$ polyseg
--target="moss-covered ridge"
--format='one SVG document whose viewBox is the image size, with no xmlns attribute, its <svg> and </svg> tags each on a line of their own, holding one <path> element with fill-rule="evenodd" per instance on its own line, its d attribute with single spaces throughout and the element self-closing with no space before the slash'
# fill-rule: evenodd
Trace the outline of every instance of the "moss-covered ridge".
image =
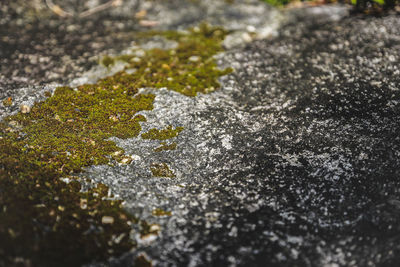
<svg viewBox="0 0 400 267">
<path fill-rule="evenodd" d="M 134 82 L 131 88 L 149 87 L 158 88 L 165 87 L 188 96 L 196 96 L 198 92 L 205 93 L 211 92 L 219 88 L 218 77 L 229 73 L 233 70 L 229 68 L 222 70 L 218 69 L 213 56 L 223 50 L 221 44 L 227 33 L 224 29 L 217 27 L 212 27 L 204 23 L 199 26 L 190 29 L 186 32 L 177 32 L 173 31 L 159 32 L 145 32 L 137 35 L 141 38 L 147 38 L 156 35 L 160 35 L 170 40 L 177 41 L 178 44 L 176 48 L 167 50 L 153 49 L 146 51 L 144 56 L 139 58 L 134 55 L 127 55 L 119 56 L 114 58 L 108 57 L 103 58 L 102 63 L 107 66 L 111 65 L 117 60 L 122 60 L 129 63 L 126 69 L 135 70 L 132 75 Z"/>
<path fill-rule="evenodd" d="M 141 136 L 143 139 L 160 140 L 165 140 L 173 138 L 177 136 L 184 128 L 182 127 L 176 127 L 176 129 L 173 129 L 172 125 L 170 125 L 165 129 L 161 129 L 161 130 L 153 128 L 154 129 L 151 129 L 147 132 L 142 134 Z"/>
<path fill-rule="evenodd" d="M 122 209 L 121 201 L 115 200 L 107 200 L 108 194 L 108 188 L 100 184 L 86 192 L 80 192 L 81 184 L 76 181 L 72 181 L 68 184 L 59 179 L 67 173 L 53 167 L 54 156 L 41 150 L 26 150 L 27 144 L 20 134 L 10 132 L 4 129 L 4 123 L 1 128 L 0 155 L 0 266 L 15 266 L 18 261 L 23 266 L 77 266 L 95 260 L 105 260 L 111 256 L 119 255 L 121 252 L 130 250 L 135 245 L 128 236 L 131 229 L 131 224 L 138 221 Z"/>
<path fill-rule="evenodd" d="M 101 184 L 85 193 L 80 192 L 80 182 L 74 181 L 67 184 L 60 179 L 91 165 L 108 163 L 112 159 L 119 161 L 124 156 L 119 147 L 107 139 L 113 136 L 124 138 L 137 136 L 141 130 L 139 122 L 145 120 L 143 116 L 135 114 L 139 111 L 152 109 L 154 95 L 138 94 L 133 96 L 126 93 L 127 76 L 122 73 L 105 79 L 94 85 L 85 85 L 74 89 L 67 87 L 60 87 L 45 101 L 34 105 L 29 112 L 7 117 L 1 125 L 0 155 L 0 204 L 2 208 L 0 215 L 0 256 L 6 265 L 13 265 L 16 258 L 22 258 L 26 264 L 37 266 L 76 266 L 95 260 L 103 260 L 131 249 L 135 245 L 129 237 L 130 225 L 138 221 L 123 210 L 120 201 L 108 200 L 108 188 Z M 111 80 L 115 86 L 109 87 L 102 84 L 109 84 Z"/>
<path fill-rule="evenodd" d="M 177 49 L 164 51 L 157 49 L 149 50 L 139 62 L 128 56 L 129 68 L 137 70 L 130 74 L 123 71 L 92 84 L 83 85 L 76 88 L 58 87 L 53 94 L 47 94 L 48 99 L 5 119 L 0 124 L 0 266 L 13 266 L 19 263 L 25 266 L 78 266 L 93 261 L 102 261 L 132 249 L 135 245 L 129 237 L 132 224 L 139 221 L 122 209 L 121 201 L 110 199 L 108 187 L 100 184 L 86 192 L 81 192 L 81 184 L 70 175 L 81 172 L 83 168 L 91 165 L 118 162 L 125 163 L 124 151 L 108 138 L 112 137 L 127 138 L 138 136 L 141 130 L 140 123 L 146 120 L 144 116 L 137 113 L 143 110 L 152 110 L 155 95 L 138 93 L 139 87 L 166 87 L 189 96 L 194 96 L 199 92 L 208 92 L 219 88 L 217 78 L 231 70 L 218 70 L 212 56 L 221 50 L 221 41 L 226 33 L 221 29 L 204 25 L 184 33 L 165 32 L 161 34 L 178 42 Z M 177 136 L 182 128 L 149 131 L 149 138 L 163 140 Z M 152 166 L 154 176 L 171 177 L 175 176 L 164 163 Z M 72 179 L 69 183 L 62 180 L 64 176 Z M 147 225 L 142 221 L 140 225 Z"/>
<path fill-rule="evenodd" d="M 46 156 L 46 166 L 63 174 L 80 171 L 82 167 L 91 165 L 108 163 L 111 155 L 118 160 L 118 153 L 121 149 L 116 146 L 114 142 L 106 140 L 113 136 L 124 138 L 134 137 L 138 135 L 141 129 L 139 122 L 145 120 L 144 116 L 135 114 L 139 111 L 151 110 L 153 106 L 154 95 L 142 94 L 131 96 L 125 92 L 126 88 L 119 83 L 120 79 L 126 79 L 126 74 L 120 73 L 114 77 L 108 78 L 94 85 L 84 85 L 74 89 L 67 87 L 58 87 L 53 96 L 41 103 L 36 103 L 28 114 L 21 113 L 4 119 L 11 125 L 21 129 L 17 131 L 23 134 L 23 141 L 26 145 L 21 150 L 25 153 L 38 153 Z M 104 86 L 105 80 L 112 80 L 114 87 Z M 44 160 L 40 157 L 34 160 L 39 164 L 44 164 Z"/>
</svg>

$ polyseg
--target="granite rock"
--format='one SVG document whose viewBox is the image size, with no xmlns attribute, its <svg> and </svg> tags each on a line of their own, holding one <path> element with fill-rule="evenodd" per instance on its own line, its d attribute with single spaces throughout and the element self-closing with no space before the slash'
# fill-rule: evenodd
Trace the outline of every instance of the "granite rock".
<svg viewBox="0 0 400 267">
<path fill-rule="evenodd" d="M 221 78 L 222 88 L 212 93 L 191 98 L 166 89 L 141 88 L 142 92 L 155 93 L 154 110 L 143 112 L 148 122 L 142 123 L 143 133 L 152 128 L 184 127 L 183 132 L 168 142 L 176 142 L 177 150 L 154 152 L 160 142 L 140 138 L 112 139 L 132 157 L 131 164 L 91 166 L 81 176 L 107 185 L 116 197 L 124 200 L 127 211 L 160 227 L 160 234 L 148 237 L 132 236 L 138 243 L 137 249 L 107 263 L 93 263 L 88 266 L 128 266 L 137 255 L 145 253 L 155 266 L 393 266 L 400 264 L 400 227 L 399 155 L 400 95 L 400 18 L 394 14 L 381 17 L 348 16 L 348 8 L 340 6 L 328 6 L 289 11 L 279 15 L 281 24 L 270 28 L 275 34 L 266 39 L 254 40 L 235 39 L 234 44 L 216 58 L 220 67 L 234 67 L 234 72 Z M 2 98 L 12 96 L 16 103 L 39 101 L 42 93 L 55 87 L 51 82 L 66 83 L 79 83 L 79 79 L 98 73 L 97 78 L 106 75 L 105 70 L 95 66 L 96 56 L 103 53 L 117 53 L 133 44 L 128 33 L 141 28 L 133 22 L 120 29 L 116 26 L 128 16 L 121 8 L 106 14 L 110 22 L 103 32 L 96 30 L 96 17 L 79 22 L 89 26 L 75 30 L 93 32 L 89 39 L 72 34 L 83 48 L 68 50 L 77 54 L 68 66 L 73 66 L 54 79 L 45 72 L 57 73 L 51 64 L 66 64 L 55 60 L 72 46 L 70 38 L 62 33 L 53 47 L 63 49 L 53 54 L 46 42 L 43 49 L 32 50 L 30 43 L 43 39 L 25 32 L 19 33 L 27 40 L 3 39 L 1 59 L 2 64 L 14 62 L 10 68 L 1 68 L 1 94 Z M 147 10 L 150 20 L 159 21 L 159 29 L 182 29 L 205 20 L 245 34 L 252 31 L 265 32 L 270 18 L 252 14 L 259 8 L 274 15 L 275 10 L 254 1 L 238 1 L 237 11 L 234 4 L 224 9 L 225 1 L 168 1 L 151 5 L 145 2 L 131 1 L 133 7 Z M 17 58 L 31 53 L 40 57 L 49 57 L 48 61 L 36 63 L 39 71 L 29 74 L 20 71 L 31 64 Z M 175 178 L 152 177 L 150 165 L 167 163 Z M 103 46 L 86 50 L 85 42 L 93 44 L 93 33 Z M 154 216 L 153 211 L 158 208 L 170 212 L 170 216 Z M 51 22 L 60 20 L 50 14 L 45 27 L 53 27 Z M 4 115 L 16 111 L 14 106 L 1 108 Z M 11 19 L 3 24 L 26 29 Z M 62 29 L 65 21 L 60 21 L 55 27 Z M 17 50 L 10 40 L 22 46 Z"/>
</svg>

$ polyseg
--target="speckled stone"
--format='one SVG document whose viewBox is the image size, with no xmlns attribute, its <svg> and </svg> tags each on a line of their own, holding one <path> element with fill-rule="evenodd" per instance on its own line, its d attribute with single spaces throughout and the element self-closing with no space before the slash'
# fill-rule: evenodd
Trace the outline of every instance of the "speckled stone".
<svg viewBox="0 0 400 267">
<path fill-rule="evenodd" d="M 191 98 L 166 89 L 142 88 L 141 92 L 153 92 L 156 96 L 153 110 L 144 112 L 148 122 L 142 124 L 142 133 L 154 127 L 181 126 L 185 129 L 170 142 L 177 142 L 176 150 L 154 151 L 161 143 L 156 140 L 144 140 L 139 137 L 128 139 L 112 138 L 132 159 L 131 163 L 118 166 L 92 166 L 80 175 L 108 185 L 116 197 L 123 199 L 127 210 L 154 225 L 160 234 L 143 237 L 133 236 L 139 243 L 137 250 L 103 264 L 97 263 L 89 266 L 126 266 L 134 261 L 135 256 L 145 254 L 157 266 L 394 266 L 400 265 L 400 179 L 400 108 L 400 18 L 395 15 L 380 17 L 348 17 L 348 8 L 333 6 L 294 10 L 284 14 L 284 23 L 274 38 L 253 41 L 244 46 L 244 40 L 217 57 L 220 67 L 232 66 L 235 71 L 221 79 L 222 88 L 216 92 Z M 44 89 L 32 77 L 25 82 L 32 88 L 27 90 L 13 81 L 5 80 L 2 92 L 4 97 L 13 96 L 17 102 L 32 93 L 31 102 L 37 92 Z M 165 162 L 176 177 L 171 178 L 153 177 L 149 166 Z M 82 71 L 73 71 L 64 81 L 70 83 L 76 78 L 83 78 L 98 70 L 87 65 L 87 58 L 83 58 Z M 160 14 L 173 14 L 174 1 L 167 1 L 165 5 L 155 5 Z M 175 17 L 168 15 L 163 23 L 167 29 L 181 25 Z M 155 208 L 170 212 L 172 216 L 153 216 Z M 206 19 L 217 19 L 212 11 L 208 11 Z M 46 84 L 53 81 L 35 74 Z M 221 24 L 229 27 L 229 19 Z M 109 43 L 109 49 L 119 50 Z M 8 106 L 3 112 L 13 112 Z M 261 22 L 253 27 L 264 27 Z M 9 72 L 2 70 L 3 78 Z M 121 42 L 121 49 L 128 44 Z M 198 22 L 193 19 L 187 25 Z"/>
<path fill-rule="evenodd" d="M 13 97 L 13 104 L 9 107 L 0 106 L 0 118 L 18 110 L 23 101 L 33 104 L 33 101 L 43 99 L 42 94 L 61 84 L 69 84 L 76 85 L 88 82 L 92 83 L 101 77 L 109 75 L 121 69 L 108 70 L 99 68 L 98 64 L 103 56 L 127 53 L 139 44 L 147 49 L 155 47 L 167 48 L 172 46 L 170 42 L 160 42 L 159 38 L 154 38 L 145 44 L 134 35 L 139 31 L 154 30 L 183 30 L 195 26 L 204 21 L 216 25 L 221 25 L 242 35 L 251 32 L 254 38 L 273 36 L 282 19 L 281 13 L 257 0 L 240 0 L 231 5 L 224 0 L 204 0 L 200 1 L 182 0 L 149 1 L 145 0 L 124 0 L 122 5 L 114 7 L 85 18 L 73 17 L 62 18 L 56 15 L 45 5 L 45 1 L 5 0 L 0 4 L 0 100 Z M 82 11 L 108 1 L 53 0 L 53 2 L 69 12 L 78 14 Z M 243 45 L 243 39 L 231 35 L 225 45 L 232 47 Z M 143 19 L 158 22 L 152 27 L 147 27 L 140 24 Z M 139 12 L 145 13 L 145 17 L 134 16 Z"/>
</svg>

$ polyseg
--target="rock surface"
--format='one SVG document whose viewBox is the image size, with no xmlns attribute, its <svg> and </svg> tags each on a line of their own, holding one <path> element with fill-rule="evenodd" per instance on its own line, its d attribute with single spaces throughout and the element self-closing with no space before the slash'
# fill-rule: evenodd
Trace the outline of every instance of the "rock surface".
<svg viewBox="0 0 400 267">
<path fill-rule="evenodd" d="M 104 165 L 87 168 L 81 176 L 107 185 L 115 196 L 125 201 L 124 207 L 133 214 L 160 227 L 160 235 L 135 236 L 139 246 L 136 250 L 103 264 L 97 263 L 89 266 L 127 266 L 141 253 L 147 254 L 155 266 L 394 266 L 400 265 L 400 189 L 399 185 L 400 153 L 400 91 L 400 18 L 394 15 L 380 17 L 348 17 L 346 8 L 335 6 L 304 9 L 283 14 L 284 22 L 274 38 L 256 40 L 244 46 L 243 34 L 256 31 L 263 37 L 268 28 L 275 11 L 255 1 L 239 1 L 231 5 L 221 1 L 203 1 L 199 3 L 184 0 L 161 3 L 126 1 L 139 10 L 148 9 L 148 20 L 159 21 L 159 28 L 182 29 L 204 20 L 241 32 L 226 52 L 218 56 L 219 67 L 233 67 L 235 71 L 221 79 L 222 88 L 216 92 L 191 98 L 169 90 L 141 89 L 156 94 L 154 110 L 141 113 L 148 119 L 142 126 L 145 133 L 151 128 L 184 127 L 183 132 L 169 142 L 176 142 L 177 150 L 154 152 L 161 142 L 139 138 L 112 139 L 134 159 L 131 163 L 113 167 Z M 49 13 L 46 22 L 34 21 L 31 29 L 13 17 L 2 19 L 0 98 L 13 97 L 13 106 L 1 106 L 2 117 L 15 112 L 21 103 L 39 100 L 42 93 L 55 87 L 53 83 L 77 83 L 76 79 L 102 72 L 94 65 L 101 54 L 118 53 L 132 45 L 131 31 L 141 29 L 135 22 L 125 23 L 130 15 L 119 8 L 78 22 L 87 26 L 74 28 Z M 154 178 L 149 165 L 166 163 L 174 174 L 173 178 Z M 38 28 L 44 36 L 55 29 L 62 30 L 48 39 L 37 35 Z M 154 209 L 164 210 L 171 215 L 154 216 Z M 255 11 L 272 15 L 261 18 Z M 99 20 L 107 26 L 99 29 Z"/>
</svg>

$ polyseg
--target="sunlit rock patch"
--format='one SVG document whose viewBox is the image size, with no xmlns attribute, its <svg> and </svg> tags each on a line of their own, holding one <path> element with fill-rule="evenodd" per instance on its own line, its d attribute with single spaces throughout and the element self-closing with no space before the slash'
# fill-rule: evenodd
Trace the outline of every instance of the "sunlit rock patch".
<svg viewBox="0 0 400 267">
<path fill-rule="evenodd" d="M 94 84 L 87 84 L 76 87 L 59 87 L 52 93 L 46 93 L 47 99 L 32 106 L 23 106 L 18 114 L 7 117 L 0 124 L 0 213 L 1 224 L 0 229 L 0 264 L 11 265 L 18 263 L 37 266 L 55 265 L 62 261 L 68 266 L 75 266 L 95 261 L 103 261 L 113 256 L 117 256 L 134 248 L 132 224 L 139 223 L 140 237 L 152 239 L 161 230 L 155 225 L 150 225 L 136 218 L 125 211 L 120 200 L 115 200 L 105 185 L 101 184 L 94 185 L 85 191 L 81 191 L 81 182 L 73 176 L 85 167 L 102 164 L 129 164 L 128 156 L 109 137 L 129 138 L 138 136 L 141 130 L 140 122 L 144 123 L 147 119 L 137 112 L 152 109 L 155 96 L 138 92 L 139 87 L 165 87 L 188 96 L 195 96 L 198 92 L 207 93 L 219 88 L 217 78 L 232 71 L 218 69 L 212 56 L 222 50 L 221 43 L 226 33 L 223 29 L 210 27 L 204 24 L 185 33 L 164 32 L 159 34 L 178 42 L 177 48 L 164 51 L 159 49 L 148 50 L 142 59 L 124 57 L 132 71 L 121 71 Z M 145 139 L 166 140 L 177 136 L 184 128 L 171 126 L 161 130 L 153 129 L 141 135 Z M 173 178 L 175 175 L 165 163 L 156 163 L 150 167 L 154 176 Z M 162 143 L 156 150 L 164 151 L 176 149 L 176 143 Z M 102 63 L 110 66 L 114 61 L 110 57 Z M 7 99 L 2 104 L 7 106 L 11 100 Z"/>
</svg>

